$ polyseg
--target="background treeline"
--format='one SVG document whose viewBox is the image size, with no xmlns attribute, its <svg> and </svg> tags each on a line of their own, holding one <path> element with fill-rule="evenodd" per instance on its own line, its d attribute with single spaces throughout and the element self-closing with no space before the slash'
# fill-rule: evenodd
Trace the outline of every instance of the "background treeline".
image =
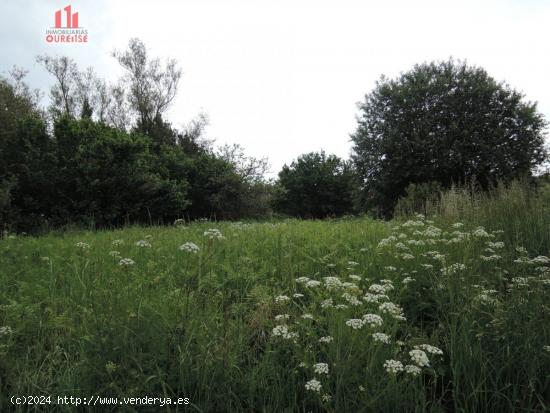
<svg viewBox="0 0 550 413">
<path fill-rule="evenodd" d="M 74 61 L 66 57 L 37 56 L 37 60 L 55 81 L 49 93 L 49 107 L 40 107 L 41 93 L 31 90 L 24 80 L 25 70 L 14 68 L 9 78 L 0 78 L 0 218 L 2 227 L 20 232 L 76 225 L 105 227 L 136 223 L 168 223 L 180 218 L 188 220 L 201 218 L 220 219 L 260 218 L 278 214 L 309 218 L 318 218 L 367 213 L 380 217 L 390 217 L 396 212 L 425 210 L 427 204 L 437 202 L 442 192 L 456 186 L 484 192 L 519 179 L 528 185 L 546 182 L 540 172 L 548 156 L 545 146 L 546 122 L 533 103 L 504 83 L 498 83 L 482 69 L 452 60 L 419 65 L 395 79 L 382 78 L 359 106 L 358 127 L 351 137 L 353 145 L 350 160 L 321 152 L 304 153 L 280 171 L 276 180 L 266 180 L 267 160 L 247 156 L 239 145 L 217 147 L 203 136 L 208 119 L 202 114 L 179 131 L 163 118 L 177 92 L 182 72 L 174 60 L 161 61 L 150 57 L 142 41 L 133 38 L 125 50 L 112 53 L 124 70 L 124 75 L 113 85 L 98 77 L 91 68 L 80 70 Z"/>
<path fill-rule="evenodd" d="M 150 59 L 144 46 L 139 40 L 132 40 L 127 51 L 114 54 L 127 72 L 116 85 L 108 85 L 90 69 L 81 72 L 71 59 L 41 56 L 37 59 L 54 77 L 55 83 L 50 92 L 50 105 L 45 111 L 39 107 L 40 92 L 30 90 L 24 81 L 25 71 L 14 68 L 10 78 L 0 78 L 0 219 L 4 227 L 20 231 L 55 228 L 71 225 L 83 225 L 97 227 L 117 226 L 129 223 L 167 223 L 179 218 L 192 219 L 204 217 L 214 219 L 232 219 L 264 216 L 268 213 L 270 185 L 264 179 L 268 161 L 246 156 L 239 145 L 216 148 L 202 136 L 207 120 L 203 114 L 181 130 L 176 130 L 162 118 L 175 94 L 181 73 L 172 60 L 162 65 L 158 59 Z"/>
</svg>

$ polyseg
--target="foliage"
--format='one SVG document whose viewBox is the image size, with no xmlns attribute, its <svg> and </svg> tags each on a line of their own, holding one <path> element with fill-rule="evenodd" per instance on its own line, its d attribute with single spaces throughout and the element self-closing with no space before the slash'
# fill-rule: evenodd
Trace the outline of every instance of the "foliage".
<svg viewBox="0 0 550 413">
<path fill-rule="evenodd" d="M 215 153 L 210 142 L 202 138 L 207 119 L 203 115 L 180 132 L 163 120 L 159 111 L 147 124 L 138 122 L 133 128 L 119 127 L 113 122 L 103 122 L 100 115 L 94 116 L 98 101 L 93 93 L 80 92 L 84 79 L 93 80 L 93 72 L 79 73 L 74 62 L 44 57 L 40 60 L 61 77 L 60 84 L 55 84 L 51 94 L 57 96 L 50 111 L 54 115 L 52 128 L 37 107 L 36 100 L 23 81 L 24 72 L 15 72 L 14 80 L 0 79 L 0 107 L 4 108 L 0 116 L 0 226 L 19 231 L 41 231 L 75 224 L 101 228 L 133 223 L 168 223 L 183 217 L 190 219 L 205 217 L 232 219 L 269 215 L 270 185 L 262 180 L 267 161 L 245 156 L 241 147 L 226 147 Z M 67 83 L 66 67 L 79 75 Z M 72 115 L 80 110 L 81 120 Z"/>
<path fill-rule="evenodd" d="M 362 181 L 364 206 L 385 216 L 390 216 L 398 198 L 403 196 L 408 185 L 437 182 L 447 189 L 453 184 L 465 184 L 473 181 L 485 190 L 499 181 L 508 182 L 515 178 L 530 175 L 533 168 L 544 161 L 546 154 L 544 148 L 544 121 L 535 104 L 524 100 L 522 95 L 504 84 L 498 83 L 482 69 L 450 60 L 445 62 L 416 65 L 412 70 L 395 79 L 382 78 L 360 106 L 357 131 L 351 136 L 354 146 L 353 158 Z"/>
<path fill-rule="evenodd" d="M 330 216 L 340 216 L 351 212 L 353 207 L 354 173 L 350 164 L 334 155 L 326 155 L 323 151 L 318 153 L 312 152 L 301 156 L 289 166 L 284 165 L 278 176 L 277 189 L 273 203 L 276 211 L 289 215 L 308 218 L 324 218 Z"/>
<path fill-rule="evenodd" d="M 527 206 L 518 192 L 508 192 L 499 200 L 480 199 L 475 210 L 464 210 L 468 221 L 447 214 L 383 222 L 362 218 L 325 221 L 278 221 L 253 224 L 203 222 L 171 227 L 131 227 L 115 231 L 51 233 L 39 238 L 5 234 L 0 243 L 1 272 L 0 309 L 0 411 L 11 411 L 9 396 L 34 390 L 40 394 L 111 397 L 188 397 L 197 411 L 289 411 L 418 412 L 465 411 L 478 412 L 547 411 L 549 406 L 550 333 L 547 297 L 550 286 L 550 234 L 547 230 L 549 211 Z M 540 207 L 545 200 L 530 199 Z M 514 214 L 514 225 L 506 224 Z"/>
<path fill-rule="evenodd" d="M 404 196 L 398 199 L 395 209 L 395 214 L 398 216 L 403 216 L 412 215 L 416 213 L 427 214 L 428 212 L 428 208 L 439 201 L 441 186 L 438 182 L 430 182 L 426 183 L 416 184 L 412 183 L 407 186 Z"/>
</svg>

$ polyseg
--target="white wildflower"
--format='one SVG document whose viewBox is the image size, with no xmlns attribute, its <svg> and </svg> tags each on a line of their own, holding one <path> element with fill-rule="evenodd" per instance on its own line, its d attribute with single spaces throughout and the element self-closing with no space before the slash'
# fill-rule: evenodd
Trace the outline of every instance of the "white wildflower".
<svg viewBox="0 0 550 413">
<path fill-rule="evenodd" d="M 406 365 L 404 368 L 405 372 L 412 375 L 413 376 L 418 376 L 421 372 L 421 368 L 417 366 L 413 365 Z"/>
<path fill-rule="evenodd" d="M 122 266 L 130 266 L 135 264 L 135 261 L 130 258 L 123 258 L 119 261 L 119 265 Z"/>
<path fill-rule="evenodd" d="M 284 339 L 292 339 L 298 337 L 298 333 L 290 331 L 287 325 L 283 324 L 282 324 L 273 328 L 272 333 L 272 335 L 276 337 L 280 337 Z"/>
<path fill-rule="evenodd" d="M 310 288 L 315 288 L 321 285 L 321 282 L 316 280 L 310 280 L 305 283 L 305 287 Z"/>
<path fill-rule="evenodd" d="M 204 236 L 210 238 L 208 239 L 213 239 L 222 240 L 225 238 L 220 231 L 220 230 L 213 228 L 211 228 L 204 232 Z"/>
<path fill-rule="evenodd" d="M 403 371 L 404 368 L 402 363 L 400 361 L 389 359 L 391 360 L 386 360 L 383 365 L 387 372 L 389 373 L 396 374 Z"/>
<path fill-rule="evenodd" d="M 329 367 L 327 363 L 318 363 L 313 365 L 314 372 L 317 374 L 329 374 Z"/>
<path fill-rule="evenodd" d="M 178 247 L 178 248 L 180 251 L 184 251 L 192 253 L 196 253 L 195 254 L 200 251 L 200 250 L 199 246 L 192 242 L 186 242 Z"/>
<path fill-rule="evenodd" d="M 422 344 L 414 347 L 415 349 L 419 349 L 431 354 L 442 355 L 443 355 L 443 351 L 437 347 L 427 344 Z"/>
<path fill-rule="evenodd" d="M 479 238 L 488 238 L 492 236 L 482 227 L 477 227 L 472 233 L 473 236 Z"/>
<path fill-rule="evenodd" d="M 342 296 L 348 303 L 354 306 L 358 306 L 362 304 L 361 300 L 359 299 L 355 296 L 351 294 L 346 292 L 347 293 L 343 293 Z"/>
<path fill-rule="evenodd" d="M 276 297 L 275 298 L 275 302 L 278 303 L 285 303 L 289 301 L 291 299 L 287 296 L 285 295 L 281 295 Z"/>
<path fill-rule="evenodd" d="M 323 300 L 320 304 L 322 308 L 328 308 L 333 307 L 333 302 L 332 298 L 330 298 Z"/>
<path fill-rule="evenodd" d="M 325 337 L 321 337 L 319 340 L 320 343 L 329 343 L 333 341 L 333 337 L 331 336 L 323 336 Z"/>
<path fill-rule="evenodd" d="M 364 314 L 362 318 L 364 322 L 370 326 L 371 328 L 378 327 L 382 325 L 383 321 L 382 317 L 376 314 Z"/>
<path fill-rule="evenodd" d="M 319 393 L 321 390 L 322 386 L 320 382 L 316 379 L 311 379 L 310 381 L 306 382 L 305 386 L 306 390 L 317 392 Z"/>
<path fill-rule="evenodd" d="M 382 333 L 373 333 L 372 336 L 375 341 L 380 342 L 387 344 L 391 343 L 390 342 L 390 336 L 386 334 Z"/>
<path fill-rule="evenodd" d="M 413 260 L 415 258 L 414 255 L 413 255 L 409 253 L 404 253 L 400 255 L 403 260 Z"/>
<path fill-rule="evenodd" d="M 387 295 L 383 294 L 378 294 L 366 293 L 364 297 L 363 298 L 364 301 L 371 303 L 377 303 L 384 300 L 389 300 L 389 298 Z"/>
<path fill-rule="evenodd" d="M 310 278 L 303 276 L 296 279 L 296 281 L 297 283 L 304 284 L 308 282 L 309 280 L 310 282 Z"/>
<path fill-rule="evenodd" d="M 339 278 L 330 276 L 331 277 L 325 277 L 323 278 L 325 287 L 329 290 L 331 290 L 341 288 L 342 284 L 341 280 Z"/>
<path fill-rule="evenodd" d="M 0 337 L 4 336 L 11 335 L 13 332 L 12 328 L 9 326 L 0 326 Z"/>
<path fill-rule="evenodd" d="M 345 322 L 347 326 L 348 326 L 354 329 L 361 329 L 365 323 L 366 322 L 361 319 L 350 319 Z"/>
<path fill-rule="evenodd" d="M 411 359 L 411 360 L 419 366 L 424 367 L 429 365 L 429 360 L 426 354 L 423 350 L 418 349 L 414 349 L 409 352 Z"/>
<path fill-rule="evenodd" d="M 399 306 L 391 302 L 386 302 L 379 305 L 379 310 L 385 313 L 389 314 L 396 319 L 405 321 L 405 319 L 402 308 Z"/>
</svg>

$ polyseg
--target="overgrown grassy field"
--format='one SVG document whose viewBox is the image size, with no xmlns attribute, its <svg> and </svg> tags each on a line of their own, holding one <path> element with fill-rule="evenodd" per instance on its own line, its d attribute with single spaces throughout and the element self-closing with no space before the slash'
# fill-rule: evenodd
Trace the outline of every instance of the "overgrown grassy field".
<svg viewBox="0 0 550 413">
<path fill-rule="evenodd" d="M 76 231 L 39 237 L 5 236 L 0 242 L 0 411 L 83 411 L 84 406 L 14 406 L 9 399 L 14 395 L 144 397 L 189 397 L 189 406 L 88 406 L 89 411 L 310 412 L 541 412 L 550 410 L 550 241 L 550 212 L 544 200 L 531 198 L 517 188 L 489 199 L 474 199 L 459 193 L 447 194 L 434 217 L 412 217 L 386 222 L 360 218 L 325 221 L 290 220 L 251 224 L 204 222 L 180 225 L 93 232 Z"/>
</svg>

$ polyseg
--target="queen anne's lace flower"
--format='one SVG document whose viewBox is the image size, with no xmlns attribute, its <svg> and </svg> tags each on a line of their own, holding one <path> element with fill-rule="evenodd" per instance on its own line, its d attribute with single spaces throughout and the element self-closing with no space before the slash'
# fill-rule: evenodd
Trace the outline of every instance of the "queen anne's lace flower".
<svg viewBox="0 0 550 413">
<path fill-rule="evenodd" d="M 199 246 L 192 242 L 187 242 L 179 246 L 179 250 L 188 252 L 195 253 L 199 252 L 200 250 Z"/>
<path fill-rule="evenodd" d="M 354 329 L 361 329 L 365 323 L 362 319 L 350 319 L 346 321 L 346 325 Z"/>
<path fill-rule="evenodd" d="M 375 341 L 380 342 L 387 344 L 391 343 L 390 342 L 390 338 L 387 334 L 381 333 L 373 333 L 372 336 Z"/>
<path fill-rule="evenodd" d="M 421 368 L 417 366 L 413 365 L 406 365 L 404 368 L 405 372 L 414 376 L 418 376 L 421 372 Z"/>
<path fill-rule="evenodd" d="M 319 393 L 322 387 L 321 382 L 316 379 L 311 379 L 310 381 L 306 382 L 305 386 L 306 390 L 313 391 Z"/>
<path fill-rule="evenodd" d="M 135 264 L 135 261 L 130 258 L 123 258 L 119 261 L 119 265 L 122 266 L 130 266 Z"/>
<path fill-rule="evenodd" d="M 404 368 L 402 363 L 400 361 L 389 359 L 391 360 L 386 360 L 383 365 L 387 372 L 389 373 L 396 374 L 403 371 Z"/>
<path fill-rule="evenodd" d="M 429 360 L 426 354 L 423 350 L 418 349 L 414 349 L 409 352 L 411 359 L 411 360 L 419 366 L 424 367 L 429 365 Z"/>
<path fill-rule="evenodd" d="M 223 240 L 225 238 L 220 231 L 220 230 L 213 228 L 206 230 L 203 235 L 208 238 L 211 239 Z"/>
<path fill-rule="evenodd" d="M 323 336 L 325 337 L 321 337 L 319 340 L 320 343 L 329 343 L 333 341 L 333 337 L 331 336 Z"/>
<path fill-rule="evenodd" d="M 341 288 L 342 284 L 341 280 L 339 278 L 330 276 L 332 277 L 324 277 L 324 284 L 326 289 L 331 290 Z"/>
<path fill-rule="evenodd" d="M 287 325 L 283 324 L 282 324 L 273 328 L 272 333 L 273 336 L 277 337 L 281 337 L 284 339 L 292 339 L 298 337 L 298 333 L 290 331 Z"/>
<path fill-rule="evenodd" d="M 420 349 L 430 354 L 443 355 L 443 351 L 437 347 L 427 344 L 423 344 L 413 347 L 416 349 Z"/>
<path fill-rule="evenodd" d="M 363 298 L 364 301 L 371 303 L 377 303 L 384 300 L 389 300 L 389 298 L 387 295 L 383 294 L 378 294 L 366 293 L 364 297 Z"/>
<path fill-rule="evenodd" d="M 142 247 L 145 247 L 150 248 L 151 246 L 150 242 L 146 240 L 140 240 L 136 242 L 136 246 L 144 248 Z"/>
<path fill-rule="evenodd" d="M 365 314 L 362 318 L 364 322 L 370 326 L 371 328 L 378 327 L 382 325 L 383 321 L 382 317 L 376 314 Z"/>
<path fill-rule="evenodd" d="M 318 363 L 313 365 L 314 372 L 317 374 L 329 374 L 329 367 L 327 363 Z"/>
<path fill-rule="evenodd" d="M 90 245 L 88 243 L 82 242 L 78 242 L 74 245 L 77 245 L 75 246 L 82 249 L 85 250 L 90 248 Z"/>
<path fill-rule="evenodd" d="M 323 300 L 320 304 L 322 308 L 328 308 L 333 307 L 333 302 L 332 298 L 330 298 Z"/>
<path fill-rule="evenodd" d="M 275 302 L 278 303 L 285 303 L 291 300 L 290 299 L 288 296 L 284 295 L 280 295 L 280 296 L 275 297 Z"/>
<path fill-rule="evenodd" d="M 402 308 L 399 306 L 391 302 L 386 302 L 379 305 L 379 310 L 385 313 L 389 314 L 396 319 L 404 321 L 405 319 Z"/>
</svg>

